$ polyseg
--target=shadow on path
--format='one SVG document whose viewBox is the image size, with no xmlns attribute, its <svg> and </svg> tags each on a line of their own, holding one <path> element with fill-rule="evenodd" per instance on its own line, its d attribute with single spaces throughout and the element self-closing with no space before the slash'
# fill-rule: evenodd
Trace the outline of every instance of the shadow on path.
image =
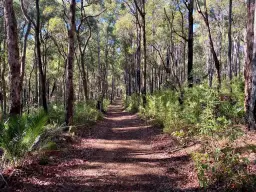
<svg viewBox="0 0 256 192">
<path fill-rule="evenodd" d="M 68 147 L 59 154 L 52 157 L 52 161 L 50 165 L 33 167 L 33 172 L 28 172 L 32 168 L 28 167 L 22 172 L 24 179 L 15 181 L 15 188 L 10 188 L 6 191 L 54 191 L 67 192 L 74 191 L 78 192 L 93 191 L 102 191 L 104 192 L 111 191 L 131 192 L 138 191 L 196 191 L 196 189 L 178 189 L 181 184 L 188 182 L 189 177 L 186 173 L 182 171 L 182 167 L 190 163 L 190 157 L 186 155 L 174 156 L 170 157 L 166 152 L 153 150 L 151 144 L 152 140 L 156 135 L 160 134 L 160 130 L 147 124 L 137 116 L 123 111 L 121 101 L 118 101 L 109 107 L 109 111 L 103 120 L 93 127 L 90 134 L 81 134 L 81 142 Z"/>
</svg>

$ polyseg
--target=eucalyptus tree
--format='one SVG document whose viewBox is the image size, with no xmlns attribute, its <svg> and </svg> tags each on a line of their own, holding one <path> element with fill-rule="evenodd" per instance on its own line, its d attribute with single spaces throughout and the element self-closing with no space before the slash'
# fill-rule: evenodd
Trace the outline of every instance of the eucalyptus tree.
<svg viewBox="0 0 256 192">
<path fill-rule="evenodd" d="M 6 52 L 6 31 L 4 14 L 4 10 L 3 1 L 0 1 L 0 87 L 1 87 L 0 91 L 0 95 L 1 109 L 4 116 L 7 114 L 7 97 L 6 92 L 7 94 L 6 79 L 6 75 L 5 75 L 7 70 L 6 69 Z"/>
<path fill-rule="evenodd" d="M 69 25 L 68 36 L 69 42 L 68 47 L 67 66 L 66 86 L 66 112 L 65 119 L 66 125 L 70 125 L 73 123 L 74 107 L 74 94 L 73 75 L 74 66 L 75 48 L 75 41 L 76 21 L 76 0 L 71 0 L 70 4 L 69 13 Z"/>
<path fill-rule="evenodd" d="M 232 78 L 232 2 L 234 1 L 230 0 L 229 1 L 229 19 L 228 34 L 228 57 L 229 73 L 229 78 L 231 84 Z"/>
<path fill-rule="evenodd" d="M 145 107 L 146 103 L 147 85 L 147 46 L 146 29 L 146 10 L 145 8 L 146 4 L 146 0 L 134 0 L 134 3 L 139 14 L 141 18 L 141 24 L 143 36 L 143 44 L 144 62 L 144 73 L 143 71 L 144 77 L 143 94 L 143 104 Z"/>
<path fill-rule="evenodd" d="M 193 17 L 194 5 L 194 0 L 190 0 L 188 1 L 184 1 L 184 5 L 185 3 L 187 10 L 188 8 L 188 24 L 189 22 L 188 31 L 188 40 L 187 38 L 188 46 L 188 65 L 187 63 L 188 69 L 188 83 L 190 87 L 193 85 L 193 48 L 194 50 L 193 45 L 194 37 L 193 39 L 194 31 L 193 33 L 194 25 Z"/>
<path fill-rule="evenodd" d="M 256 49 L 255 47 L 256 43 L 256 38 L 254 34 L 256 31 L 255 15 L 256 11 L 255 6 L 255 1 L 253 0 L 249 0 L 247 3 L 247 25 L 246 38 L 247 42 L 246 47 L 246 54 L 245 69 L 244 73 L 245 77 L 245 106 L 246 116 L 249 130 L 250 129 L 256 129 L 256 120 L 255 116 L 256 110 L 255 104 L 256 98 Z"/>
<path fill-rule="evenodd" d="M 201 15 L 207 28 L 210 47 L 211 53 L 212 54 L 215 65 L 216 70 L 217 74 L 218 84 L 218 89 L 222 88 L 221 87 L 221 65 L 216 52 L 213 41 L 212 34 L 209 21 L 209 16 L 207 4 L 207 0 L 203 0 L 203 2 L 204 10 L 202 10 L 200 3 L 198 0 L 196 0 L 197 8 L 198 13 Z"/>
<path fill-rule="evenodd" d="M 20 59 L 18 41 L 17 21 L 16 20 L 15 13 L 13 5 L 13 0 L 5 0 L 3 1 L 4 9 L 4 14 L 6 26 L 7 39 L 8 55 L 8 61 L 10 69 L 10 114 L 13 115 L 17 115 L 21 114 L 21 84 L 22 86 L 21 79 L 21 64 L 19 60 Z"/>
</svg>

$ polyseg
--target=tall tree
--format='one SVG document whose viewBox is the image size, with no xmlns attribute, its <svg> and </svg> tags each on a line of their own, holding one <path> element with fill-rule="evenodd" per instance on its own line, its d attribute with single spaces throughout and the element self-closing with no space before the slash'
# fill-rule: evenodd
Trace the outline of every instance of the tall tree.
<svg viewBox="0 0 256 192">
<path fill-rule="evenodd" d="M 205 24 L 207 28 L 209 41 L 211 53 L 212 54 L 215 65 L 215 66 L 217 73 L 218 85 L 218 89 L 222 88 L 221 87 L 221 67 L 220 62 L 217 55 L 216 51 L 214 47 L 213 39 L 212 38 L 212 34 L 209 21 L 209 17 L 207 5 L 206 0 L 203 0 L 204 10 L 203 12 L 200 5 L 200 2 L 197 0 L 196 0 L 197 8 L 198 12 L 203 18 Z"/>
<path fill-rule="evenodd" d="M 229 0 L 229 20 L 228 35 L 228 44 L 229 42 L 228 49 L 228 56 L 229 72 L 229 79 L 231 84 L 232 78 L 232 0 Z"/>
<path fill-rule="evenodd" d="M 67 69 L 66 84 L 66 118 L 65 116 L 66 125 L 71 125 L 73 120 L 74 108 L 74 94 L 73 75 L 74 62 L 75 50 L 75 42 L 76 22 L 76 0 L 71 0 L 70 7 L 69 18 L 70 16 L 69 21 L 68 40 L 69 39 L 68 51 L 67 66 L 66 64 Z"/>
<path fill-rule="evenodd" d="M 40 26 L 40 13 L 39 0 L 36 0 L 36 17 L 35 34 L 36 49 L 37 53 L 37 59 L 39 70 L 40 77 L 41 93 L 41 98 L 43 107 L 45 112 L 47 113 L 48 111 L 47 101 L 46 88 L 46 74 L 44 73 L 43 66 L 41 50 L 40 32 L 41 27 Z"/>
<path fill-rule="evenodd" d="M 8 61 L 10 69 L 10 114 L 13 115 L 19 115 L 21 112 L 21 84 L 22 86 L 21 79 L 21 65 L 19 61 L 19 51 L 18 40 L 17 23 L 13 5 L 13 0 L 4 0 L 4 14 L 6 26 L 7 37 L 8 57 Z"/>
<path fill-rule="evenodd" d="M 184 1 L 185 4 L 188 10 L 188 24 L 189 22 L 188 31 L 188 40 L 187 38 L 188 46 L 188 83 L 191 88 L 193 85 L 193 36 L 194 30 L 193 32 L 194 26 L 193 16 L 194 4 L 194 0 L 189 0 L 189 3 L 188 1 Z"/>
<path fill-rule="evenodd" d="M 80 71 L 81 73 L 83 85 L 85 99 L 88 100 L 88 86 L 86 70 L 85 63 L 85 52 L 88 44 L 91 37 L 91 27 L 88 21 L 88 16 L 85 15 L 85 11 L 84 8 L 85 8 L 83 0 L 81 0 L 80 4 L 80 22 L 76 30 L 77 41 L 80 55 L 81 67 Z M 82 40 L 81 36 L 81 32 L 83 29 L 84 31 L 83 26 L 85 22 L 87 23 L 89 30 L 89 34 L 84 44 L 84 40 Z"/>
<path fill-rule="evenodd" d="M 146 103 L 146 99 L 147 85 L 147 48 L 146 31 L 146 17 L 145 4 L 145 0 L 141 0 L 139 5 L 138 0 L 134 0 L 135 5 L 141 17 L 142 21 L 142 27 L 143 37 L 143 41 L 144 63 L 144 80 L 143 97 L 143 104 L 145 107 Z"/>
<path fill-rule="evenodd" d="M 256 111 L 255 105 L 256 97 L 256 47 L 255 49 L 256 43 L 256 39 L 254 35 L 256 31 L 255 16 L 255 0 L 248 0 L 247 5 L 247 24 L 246 53 L 246 59 L 244 71 L 245 79 L 245 108 L 248 126 L 249 129 L 255 129 L 256 127 L 256 115 L 255 117 Z"/>
</svg>

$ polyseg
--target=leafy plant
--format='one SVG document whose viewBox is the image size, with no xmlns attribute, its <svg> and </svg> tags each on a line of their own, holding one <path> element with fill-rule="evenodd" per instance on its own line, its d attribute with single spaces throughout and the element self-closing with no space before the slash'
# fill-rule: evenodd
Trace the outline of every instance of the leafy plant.
<svg viewBox="0 0 256 192">
<path fill-rule="evenodd" d="M 102 118 L 102 114 L 96 109 L 96 105 L 95 101 L 86 101 L 88 102 L 83 102 L 77 103 L 75 107 L 74 122 L 76 124 L 84 124 L 97 121 L 97 120 Z"/>
<path fill-rule="evenodd" d="M 126 97 L 124 101 L 126 110 L 130 112 L 135 113 L 139 111 L 140 105 L 142 103 L 141 101 L 141 97 L 139 95 L 135 93 L 136 94 L 132 94 L 132 96 L 126 96 Z"/>
<path fill-rule="evenodd" d="M 0 146 L 4 151 L 4 160 L 12 163 L 17 164 L 22 157 L 29 151 L 31 150 L 38 137 L 42 134 L 45 128 L 44 126 L 47 122 L 47 117 L 44 113 L 40 112 L 41 113 L 31 115 L 15 116 L 10 117 L 7 121 L 0 124 Z"/>
<path fill-rule="evenodd" d="M 245 184 L 251 182 L 250 176 L 248 174 L 247 170 L 247 166 L 249 162 L 248 159 L 240 157 L 240 155 L 233 150 L 229 151 L 222 150 L 217 148 L 211 153 L 193 153 L 192 158 L 195 163 L 196 168 L 199 181 L 201 187 L 206 187 L 217 183 L 225 188 L 229 189 L 234 188 L 239 189 L 243 188 Z"/>
</svg>

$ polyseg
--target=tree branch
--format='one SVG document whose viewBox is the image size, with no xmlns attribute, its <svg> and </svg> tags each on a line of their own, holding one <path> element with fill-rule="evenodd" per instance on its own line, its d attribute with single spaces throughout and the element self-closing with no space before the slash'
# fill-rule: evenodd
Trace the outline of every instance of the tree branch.
<svg viewBox="0 0 256 192">
<path fill-rule="evenodd" d="M 145 16 L 145 13 L 141 10 L 143 9 L 140 9 L 138 5 L 137 0 L 134 0 L 135 5 L 141 16 Z"/>
<path fill-rule="evenodd" d="M 36 27 L 36 25 L 32 18 L 29 16 L 24 6 L 24 0 L 20 0 L 21 5 L 21 9 L 25 18 L 27 21 L 27 22 L 32 24 L 35 29 Z"/>
</svg>

